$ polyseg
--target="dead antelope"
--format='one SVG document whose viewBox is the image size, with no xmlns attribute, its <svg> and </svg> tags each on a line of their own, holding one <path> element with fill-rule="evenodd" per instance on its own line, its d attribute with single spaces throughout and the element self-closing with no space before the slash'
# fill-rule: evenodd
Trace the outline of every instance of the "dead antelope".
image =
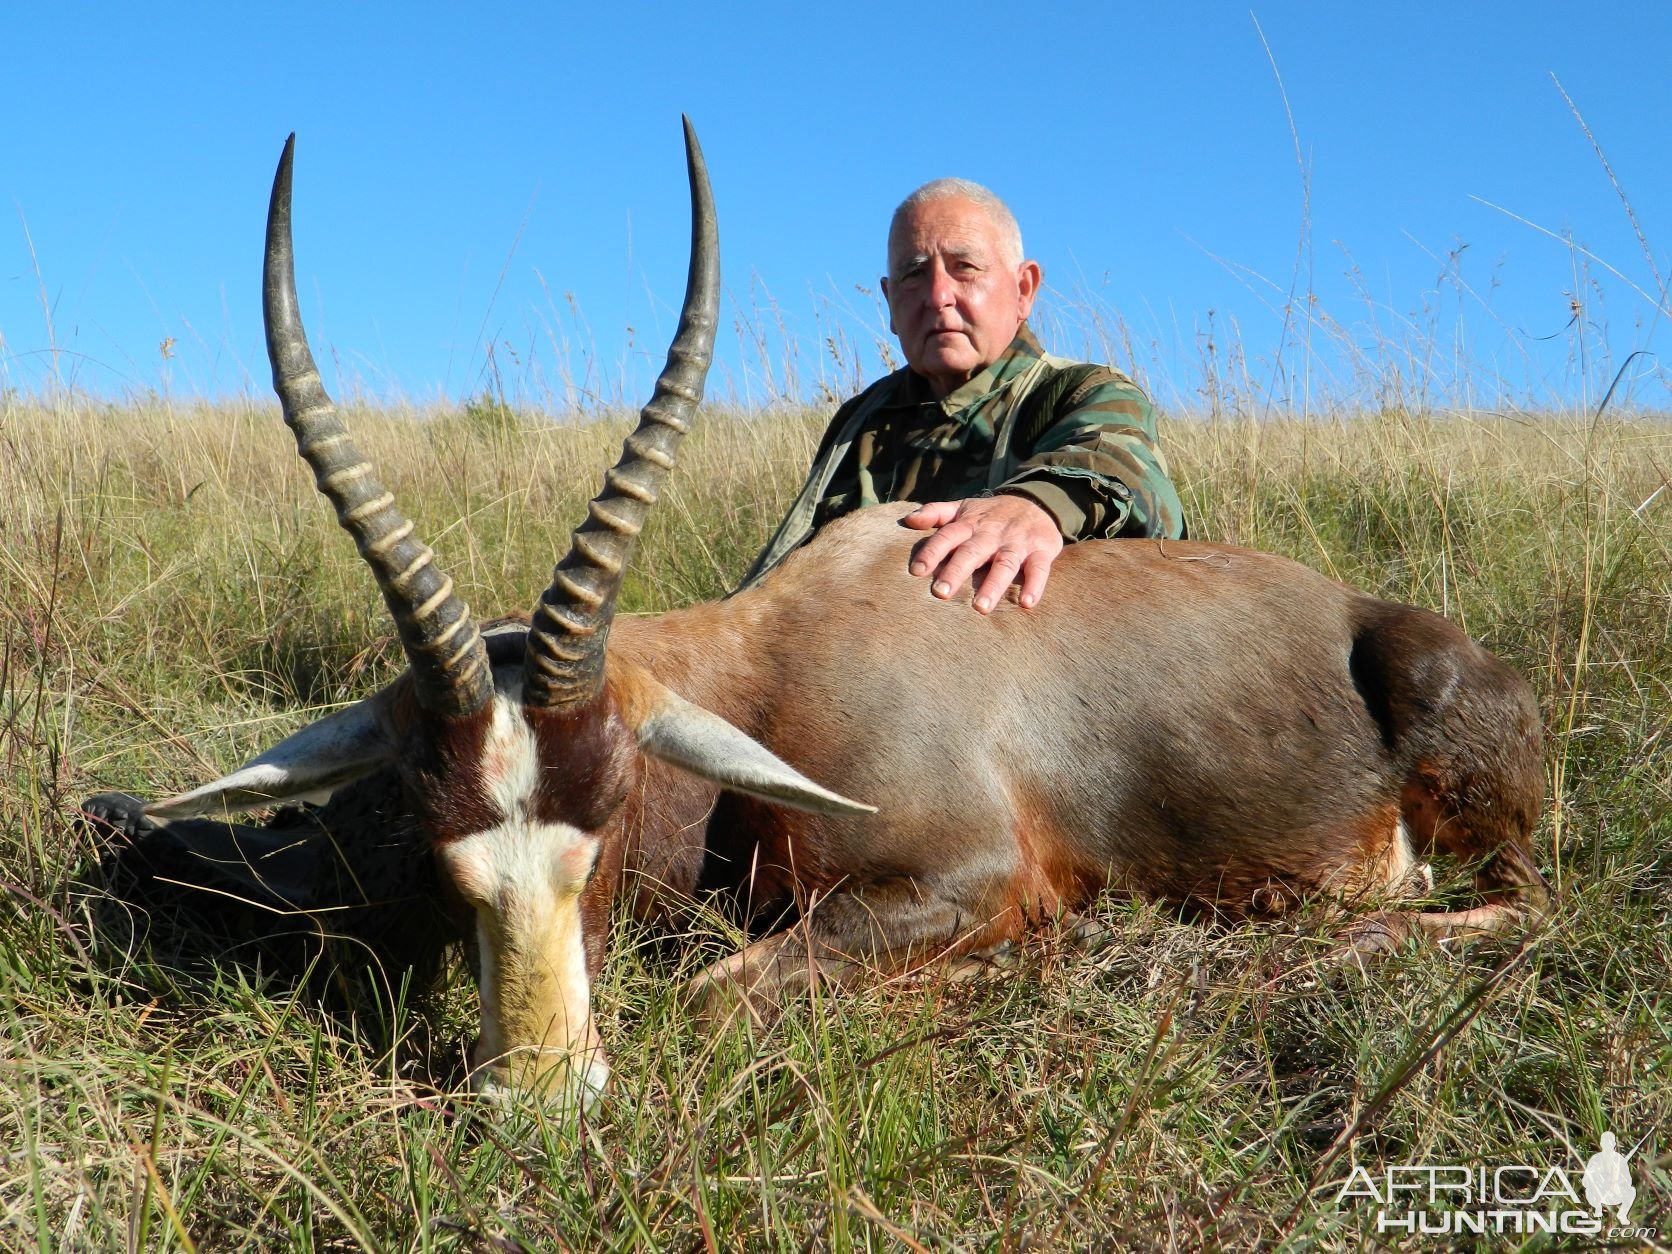
<svg viewBox="0 0 1672 1254">
<path fill-rule="evenodd" d="M 699 978 L 704 997 L 769 996 L 809 976 L 842 981 L 988 950 L 1107 891 L 1145 895 L 1230 918 L 1269 916 L 1319 896 L 1364 905 L 1408 895 L 1418 860 L 1439 849 L 1471 860 L 1482 904 L 1461 912 L 1374 916 L 1443 936 L 1505 927 L 1537 908 L 1543 894 L 1527 841 L 1542 803 L 1541 724 L 1528 686 L 1441 617 L 1346 588 L 1286 559 L 1217 545 L 1127 540 L 1076 543 L 1061 555 L 1038 609 L 1001 604 L 990 617 L 931 597 L 907 572 L 904 506 L 868 510 L 835 522 L 760 585 L 722 602 L 611 624 L 622 571 L 699 400 L 713 342 L 719 294 L 716 222 L 699 148 L 686 126 L 694 237 L 684 311 L 656 392 L 534 610 L 528 631 L 486 638 L 340 423 L 315 369 L 298 316 L 291 255 L 291 145 L 279 164 L 269 211 L 264 293 L 268 346 L 286 424 L 383 591 L 411 668 L 381 692 L 305 728 L 221 780 L 146 807 L 159 822 L 261 806 L 341 788 L 394 763 L 449 889 L 474 923 L 482 1016 L 474 1070 L 480 1084 L 526 1086 L 582 1098 L 598 1093 L 608 1074 L 589 1005 L 614 899 L 645 916 L 707 887 L 737 886 L 777 928 Z"/>
</svg>

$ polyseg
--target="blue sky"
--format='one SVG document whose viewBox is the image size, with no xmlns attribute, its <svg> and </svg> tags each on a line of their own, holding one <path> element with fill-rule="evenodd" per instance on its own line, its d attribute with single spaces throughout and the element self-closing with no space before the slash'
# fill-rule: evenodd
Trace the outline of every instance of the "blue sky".
<svg viewBox="0 0 1672 1254">
<path fill-rule="evenodd" d="M 267 185 L 286 132 L 298 132 L 297 239 L 303 312 L 328 381 L 344 396 L 422 402 L 477 394 L 495 378 L 514 400 L 556 406 L 577 395 L 636 401 L 660 361 L 680 295 L 687 230 L 677 116 L 690 112 L 704 141 L 719 205 L 729 307 L 712 393 L 758 403 L 788 391 L 842 393 L 877 370 L 886 324 L 873 295 L 888 212 L 918 182 L 952 172 L 987 183 L 1012 203 L 1051 289 L 1041 320 L 1050 347 L 1133 365 L 1170 409 L 1205 408 L 1211 390 L 1323 412 L 1332 398 L 1591 407 L 1634 349 L 1618 401 L 1669 408 L 1659 284 L 1672 270 L 1672 164 L 1666 158 L 1672 6 L 1542 4 L 1018 5 L 448 6 L 303 3 L 257 18 L 248 6 L 15 6 L 0 18 L 0 194 L 0 386 L 34 392 L 58 381 L 99 394 L 266 395 L 257 278 Z M 1578 106 L 1636 212 L 1649 255 L 1551 75 Z"/>
</svg>

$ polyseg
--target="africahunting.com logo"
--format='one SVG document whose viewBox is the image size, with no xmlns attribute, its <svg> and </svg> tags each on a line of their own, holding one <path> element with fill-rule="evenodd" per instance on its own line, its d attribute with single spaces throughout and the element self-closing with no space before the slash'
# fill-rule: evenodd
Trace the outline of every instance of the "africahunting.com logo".
<svg viewBox="0 0 1672 1254">
<path fill-rule="evenodd" d="M 1365 1166 L 1354 1166 L 1336 1194 L 1336 1205 L 1375 1205 L 1378 1233 L 1442 1236 L 1489 1234 L 1524 1236 L 1537 1234 L 1602 1235 L 1611 1240 L 1654 1240 L 1658 1229 L 1631 1226 L 1630 1210 L 1636 1198 L 1630 1162 L 1648 1136 L 1622 1154 L 1612 1132 L 1603 1132 L 1600 1147 L 1576 1174 L 1561 1166 L 1429 1164 L 1388 1165 L 1375 1174 Z"/>
</svg>

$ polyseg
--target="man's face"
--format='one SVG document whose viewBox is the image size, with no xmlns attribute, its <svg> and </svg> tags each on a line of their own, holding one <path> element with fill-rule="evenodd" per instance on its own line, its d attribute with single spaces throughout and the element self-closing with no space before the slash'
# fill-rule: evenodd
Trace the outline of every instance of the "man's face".
<svg viewBox="0 0 1672 1254">
<path fill-rule="evenodd" d="M 896 225 L 889 238 L 889 276 L 882 281 L 894 330 L 910 368 L 927 379 L 936 397 L 944 397 L 997 358 L 1007 349 L 1030 310 L 1041 279 L 1036 262 L 1011 263 L 1005 256 L 1001 232 L 982 207 L 961 197 L 944 197 L 914 207 Z"/>
</svg>

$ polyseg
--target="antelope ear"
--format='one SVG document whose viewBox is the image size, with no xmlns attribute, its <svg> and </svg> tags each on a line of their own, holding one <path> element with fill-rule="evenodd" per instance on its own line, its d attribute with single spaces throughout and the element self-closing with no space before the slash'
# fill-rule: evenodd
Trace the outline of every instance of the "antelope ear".
<svg viewBox="0 0 1672 1254">
<path fill-rule="evenodd" d="M 196 789 L 146 805 L 145 816 L 163 822 L 211 813 L 233 812 L 298 800 L 323 802 L 336 788 L 362 778 L 393 758 L 393 746 L 381 715 L 381 701 L 375 695 L 308 725 L 228 775 Z"/>
<path fill-rule="evenodd" d="M 821 787 L 721 717 L 678 696 L 649 677 L 641 677 L 640 703 L 636 729 L 641 750 L 647 754 L 732 790 L 819 814 L 832 815 L 860 815 L 876 813 L 876 807 L 854 801 Z"/>
</svg>

